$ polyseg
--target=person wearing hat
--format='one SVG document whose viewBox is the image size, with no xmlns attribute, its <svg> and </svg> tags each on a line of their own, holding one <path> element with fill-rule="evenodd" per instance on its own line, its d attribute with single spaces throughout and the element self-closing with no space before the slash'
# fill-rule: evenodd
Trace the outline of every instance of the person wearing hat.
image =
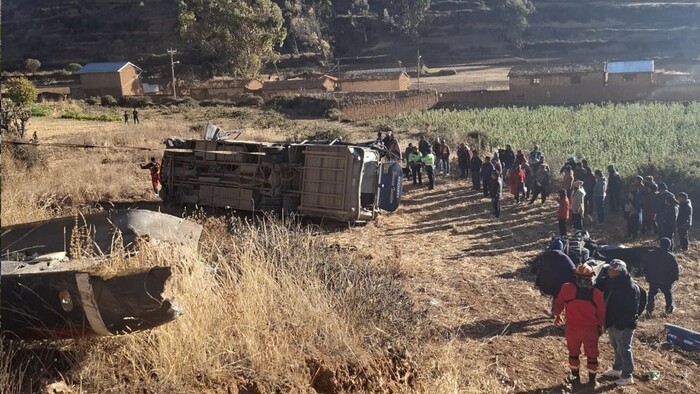
<svg viewBox="0 0 700 394">
<path fill-rule="evenodd" d="M 614 259 L 609 263 L 604 265 L 605 273 L 601 272 L 596 279 L 595 287 L 602 291 L 606 305 L 605 329 L 608 331 L 610 343 L 614 352 L 614 361 L 612 367 L 603 373 L 604 377 L 616 378 L 615 384 L 619 386 L 634 384 L 632 375 L 634 368 L 634 362 L 632 348 L 632 340 L 637 324 L 640 309 L 643 309 L 642 293 L 639 287 L 629 274 L 626 263 L 618 259 Z"/>
<path fill-rule="evenodd" d="M 583 186 L 583 181 L 579 180 L 573 181 L 573 191 L 571 194 L 571 215 L 572 225 L 574 229 L 581 230 L 583 229 L 583 217 L 585 213 L 584 204 L 586 193 L 582 186 Z"/>
<path fill-rule="evenodd" d="M 154 193 L 158 194 L 160 190 L 160 170 L 161 166 L 157 161 L 155 157 L 151 157 L 149 163 L 140 165 L 141 169 L 146 169 L 150 170 L 152 185 Z"/>
<path fill-rule="evenodd" d="M 679 234 L 680 249 L 687 252 L 689 243 L 688 238 L 688 233 L 689 229 L 692 225 L 692 221 L 693 211 L 692 204 L 686 192 L 682 192 L 678 194 L 679 210 L 677 221 L 677 226 Z"/>
<path fill-rule="evenodd" d="M 571 372 L 568 381 L 573 384 L 580 384 L 579 368 L 580 362 L 579 358 L 582 345 L 587 361 L 586 367 L 589 373 L 588 386 L 595 388 L 597 383 L 595 378 L 598 371 L 598 358 L 599 354 L 598 341 L 604 330 L 606 312 L 603 294 L 600 290 L 593 287 L 594 270 L 586 263 L 578 266 L 574 272 L 575 281 L 563 284 L 556 298 L 554 312 L 556 326 L 564 323 L 560 313 L 565 312 L 566 325 L 565 334 L 567 347 L 569 354 L 568 360 Z"/>
<path fill-rule="evenodd" d="M 675 256 L 671 251 L 672 241 L 667 238 L 660 238 L 660 247 L 656 249 L 645 265 L 644 270 L 646 279 L 649 284 L 649 290 L 646 308 L 648 318 L 653 314 L 655 301 L 655 297 L 659 290 L 664 294 L 666 305 L 665 310 L 667 314 L 671 314 L 674 310 L 671 291 L 673 283 L 677 281 L 679 277 L 679 267 Z"/>
<path fill-rule="evenodd" d="M 570 257 L 563 252 L 563 243 L 560 238 L 556 238 L 550 243 L 549 250 L 538 256 L 536 262 L 537 274 L 535 282 L 535 287 L 537 287 L 542 294 L 552 297 L 551 311 L 553 312 L 554 308 L 554 302 L 563 284 L 569 282 L 574 282 L 574 271 L 576 267 Z"/>
</svg>

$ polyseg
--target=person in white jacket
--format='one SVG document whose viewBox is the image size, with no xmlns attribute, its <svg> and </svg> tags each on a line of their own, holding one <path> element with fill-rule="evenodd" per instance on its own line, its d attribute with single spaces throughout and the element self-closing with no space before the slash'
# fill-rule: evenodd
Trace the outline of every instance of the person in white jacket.
<svg viewBox="0 0 700 394">
<path fill-rule="evenodd" d="M 573 181 L 573 191 L 571 197 L 571 215 L 572 225 L 574 229 L 581 230 L 583 229 L 584 203 L 586 193 L 583 187 L 583 181 L 579 180 Z"/>
</svg>

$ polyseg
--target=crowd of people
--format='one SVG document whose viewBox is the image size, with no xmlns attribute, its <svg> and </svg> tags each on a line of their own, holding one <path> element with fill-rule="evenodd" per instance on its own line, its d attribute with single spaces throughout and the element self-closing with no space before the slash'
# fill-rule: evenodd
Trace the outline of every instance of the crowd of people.
<svg viewBox="0 0 700 394">
<path fill-rule="evenodd" d="M 638 319 L 646 311 L 646 317 L 652 317 L 655 307 L 655 298 L 659 291 L 664 294 L 666 314 L 674 313 L 672 287 L 679 277 L 679 267 L 674 253 L 674 236 L 677 229 L 680 250 L 688 250 L 688 231 L 692 223 L 692 204 L 686 193 L 673 194 L 664 182 L 656 182 L 653 176 L 636 176 L 631 184 L 625 185 L 622 177 L 612 164 L 606 167 L 607 176 L 599 169 L 593 170 L 586 160 L 577 161 L 572 156 L 559 171 L 560 186 L 554 199 L 558 203 L 557 216 L 561 238 L 555 239 L 540 260 L 536 285 L 542 293 L 552 297 L 551 311 L 557 325 L 564 325 L 570 373 L 567 379 L 572 385 L 581 384 L 579 355 L 585 354 L 589 387 L 597 387 L 599 339 L 606 331 L 614 354 L 611 367 L 602 373 L 604 377 L 613 378 L 618 386 L 633 384 L 634 359 L 632 349 L 632 342 Z M 510 145 L 485 156 L 461 142 L 456 153 L 459 178 L 471 180 L 472 189 L 491 199 L 494 217 L 500 218 L 503 187 L 505 182 L 516 204 L 525 203 L 533 204 L 538 199 L 544 204 L 556 180 L 538 145 L 526 154 L 521 150 L 514 151 Z M 615 259 L 604 265 L 599 274 L 595 276 L 593 260 L 576 266 L 568 255 L 563 252 L 568 222 L 577 230 L 584 230 L 585 219 L 603 224 L 606 220 L 606 210 L 623 213 L 629 240 L 652 232 L 659 238 L 659 246 L 643 269 L 649 286 L 649 295 L 631 276 L 624 261 Z M 422 171 L 428 174 L 429 189 L 434 189 L 436 176 L 450 176 L 452 151 L 446 141 L 438 139 L 432 144 L 423 136 L 417 145 L 409 144 L 403 156 L 406 166 L 404 173 L 416 185 L 422 185 Z M 391 136 L 384 144 L 402 157 L 395 138 Z"/>
</svg>

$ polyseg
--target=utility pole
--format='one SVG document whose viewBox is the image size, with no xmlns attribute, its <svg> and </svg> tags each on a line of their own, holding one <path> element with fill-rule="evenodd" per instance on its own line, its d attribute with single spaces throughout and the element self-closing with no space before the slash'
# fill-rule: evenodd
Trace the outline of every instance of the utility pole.
<svg viewBox="0 0 700 394">
<path fill-rule="evenodd" d="M 168 49 L 167 52 L 170 56 L 171 63 L 172 81 L 172 88 L 173 98 L 177 98 L 176 94 L 175 77 L 174 67 L 175 63 L 173 60 L 173 55 L 177 53 L 177 50 L 173 49 Z"/>
<path fill-rule="evenodd" d="M 417 50 L 417 90 L 420 90 L 420 81 L 421 63 L 421 59 L 420 50 Z"/>
</svg>

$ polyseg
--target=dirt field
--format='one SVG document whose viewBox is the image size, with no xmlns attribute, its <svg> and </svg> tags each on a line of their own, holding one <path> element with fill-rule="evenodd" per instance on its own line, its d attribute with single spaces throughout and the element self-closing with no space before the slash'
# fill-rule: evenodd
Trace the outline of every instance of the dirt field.
<svg viewBox="0 0 700 394">
<path fill-rule="evenodd" d="M 538 293 L 526 262 L 539 253 L 556 230 L 556 204 L 550 201 L 543 205 L 515 205 L 505 192 L 501 220 L 492 218 L 489 200 L 467 188 L 467 181 L 438 179 L 437 187 L 432 191 L 406 183 L 402 205 L 397 213 L 383 215 L 375 222 L 338 231 L 320 231 L 317 236 L 357 257 L 379 265 L 388 264 L 414 303 L 418 320 L 417 329 L 410 336 L 409 348 L 417 362 L 417 392 L 430 392 L 430 388 L 440 387 L 442 392 L 467 393 L 567 393 L 562 381 L 567 371 L 567 354 L 562 331 L 552 326 L 548 313 L 549 300 Z M 134 166 L 148 154 L 139 152 L 113 153 L 80 150 L 52 152 L 47 170 L 26 173 L 19 168 L 4 168 L 2 224 L 16 223 L 66 213 L 74 206 L 86 206 L 109 197 L 127 202 L 156 201 L 148 191 L 149 177 Z M 689 251 L 678 256 L 682 267 L 680 282 L 674 288 L 676 307 L 674 314 L 641 321 L 634 340 L 636 386 L 617 390 L 610 381 L 605 381 L 595 393 L 696 393 L 695 380 L 700 372 L 700 357 L 696 354 L 675 350 L 665 343 L 664 321 L 695 329 L 700 329 L 700 244 L 694 240 Z M 161 114 L 147 111 L 140 129 L 122 124 L 37 118 L 31 122 L 42 140 L 48 142 L 114 142 L 117 137 L 126 145 L 159 147 L 161 138 L 170 135 L 194 135 L 190 128 L 204 118 L 203 114 Z M 260 120 L 260 114 L 246 113 L 246 121 L 222 118 L 227 127 L 251 127 L 250 138 L 281 139 L 310 128 L 331 126 L 322 122 L 306 121 L 278 125 L 256 132 L 252 125 Z M 594 239 L 623 240 L 621 217 L 610 215 L 605 225 L 586 223 Z M 372 138 L 371 125 L 348 125 L 348 132 L 356 138 Z M 601 341 L 601 368 L 608 368 L 612 357 L 608 340 L 605 335 Z M 18 201 L 41 201 L 47 194 L 53 199 L 52 210 Z M 661 371 L 661 380 L 652 382 L 643 382 L 643 374 L 652 369 Z M 91 173 L 112 175 L 83 178 Z M 53 179 L 41 181 L 41 173 Z M 8 180 L 14 189 L 7 190 Z M 217 386 L 206 388 L 218 392 Z M 655 242 L 649 237 L 643 243 Z"/>
</svg>

